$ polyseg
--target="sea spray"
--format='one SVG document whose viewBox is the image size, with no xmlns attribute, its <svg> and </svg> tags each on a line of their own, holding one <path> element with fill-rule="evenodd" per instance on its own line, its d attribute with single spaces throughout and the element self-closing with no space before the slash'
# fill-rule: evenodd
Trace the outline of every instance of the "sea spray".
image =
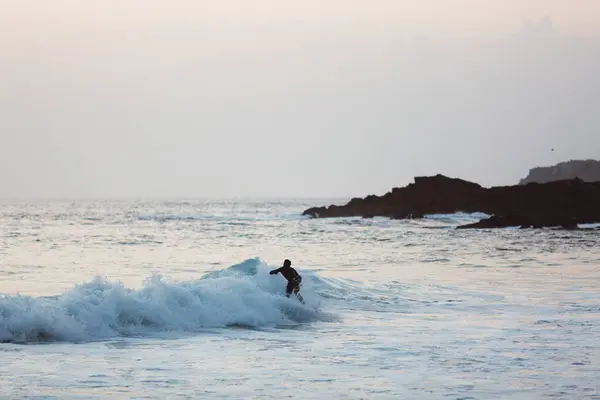
<svg viewBox="0 0 600 400">
<path fill-rule="evenodd" d="M 308 298 L 307 305 L 303 305 L 295 299 L 283 296 L 284 285 L 279 279 L 268 274 L 269 267 L 258 259 L 250 259 L 224 270 L 212 272 L 198 280 L 174 283 L 168 282 L 160 275 L 155 275 L 145 280 L 140 290 L 128 288 L 119 282 L 112 282 L 102 277 L 97 277 L 91 281 L 78 285 L 62 295 L 49 297 L 9 296 L 0 297 L 0 341 L 16 342 L 63 341 L 82 341 L 99 340 L 116 336 L 137 336 L 169 331 L 193 332 L 208 328 L 219 328 L 231 326 L 261 327 L 292 324 L 327 319 L 327 314 L 318 311 L 318 295 L 310 289 L 310 283 L 303 286 Z"/>
</svg>

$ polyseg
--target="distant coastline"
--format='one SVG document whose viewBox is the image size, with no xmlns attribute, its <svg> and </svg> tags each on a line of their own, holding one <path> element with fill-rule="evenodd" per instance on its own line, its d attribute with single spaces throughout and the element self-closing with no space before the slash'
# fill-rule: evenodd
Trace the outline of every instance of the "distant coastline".
<svg viewBox="0 0 600 400">
<path fill-rule="evenodd" d="M 578 178 L 585 182 L 596 182 L 600 181 L 600 161 L 589 159 L 584 160 L 572 160 L 559 163 L 552 166 L 541 167 L 537 167 L 530 169 L 529 174 L 518 183 L 524 185 L 530 183 L 546 183 L 559 180 L 574 179 Z"/>
</svg>

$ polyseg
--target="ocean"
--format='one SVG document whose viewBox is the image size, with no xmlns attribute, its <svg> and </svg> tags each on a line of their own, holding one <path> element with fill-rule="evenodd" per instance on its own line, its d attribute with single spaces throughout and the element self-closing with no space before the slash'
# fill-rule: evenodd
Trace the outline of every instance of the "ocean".
<svg viewBox="0 0 600 400">
<path fill-rule="evenodd" d="M 394 221 L 383 218 L 308 219 L 300 214 L 305 208 L 333 203 L 342 204 L 348 199 L 294 200 L 193 200 L 1 201 L 0 206 L 0 397 L 10 399 L 287 399 L 600 399 L 600 230 L 454 230 L 458 225 L 479 220 L 480 215 L 433 215 L 421 220 Z M 288 258 L 303 277 L 301 292 L 307 304 L 285 297 L 285 279 L 268 273 Z"/>
</svg>

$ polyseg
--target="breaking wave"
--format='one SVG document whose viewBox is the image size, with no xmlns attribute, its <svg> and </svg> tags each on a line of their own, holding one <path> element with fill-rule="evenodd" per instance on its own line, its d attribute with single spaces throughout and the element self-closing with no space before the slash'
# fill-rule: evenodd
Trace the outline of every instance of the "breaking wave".
<svg viewBox="0 0 600 400">
<path fill-rule="evenodd" d="M 468 222 L 473 222 L 478 221 L 482 219 L 488 218 L 492 216 L 484 213 L 468 213 L 459 212 L 451 214 L 428 214 L 424 216 L 424 219 L 432 221 L 442 222 L 445 223 L 460 224 Z"/>
<path fill-rule="evenodd" d="M 314 321 L 332 321 L 332 316 L 320 310 L 319 297 L 312 283 L 320 279 L 301 271 L 306 278 L 301 290 L 307 305 L 301 304 L 297 299 L 284 297 L 285 280 L 280 275 L 274 276 L 267 274 L 270 268 L 259 259 L 255 258 L 216 272 L 209 273 L 197 280 L 177 283 L 166 282 L 159 274 L 146 280 L 140 289 L 129 289 L 119 282 L 112 282 L 98 276 L 89 282 L 76 286 L 68 292 L 57 296 L 40 297 L 0 295 L 0 341 L 20 343 L 63 341 L 78 342 L 101 340 L 117 336 L 142 336 L 165 332 L 198 332 L 207 328 L 223 328 L 235 326 L 258 327 L 293 325 Z"/>
</svg>

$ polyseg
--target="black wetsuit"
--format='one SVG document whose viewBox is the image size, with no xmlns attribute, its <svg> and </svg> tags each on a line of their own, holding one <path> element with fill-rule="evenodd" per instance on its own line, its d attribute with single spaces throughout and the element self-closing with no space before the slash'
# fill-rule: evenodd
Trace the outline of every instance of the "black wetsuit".
<svg viewBox="0 0 600 400">
<path fill-rule="evenodd" d="M 270 270 L 270 274 L 275 274 L 280 273 L 287 279 L 288 283 L 286 289 L 286 295 L 289 296 L 293 292 L 298 294 L 300 288 L 300 284 L 302 279 L 295 269 L 290 266 L 283 266 L 279 268 L 271 271 Z"/>
</svg>

